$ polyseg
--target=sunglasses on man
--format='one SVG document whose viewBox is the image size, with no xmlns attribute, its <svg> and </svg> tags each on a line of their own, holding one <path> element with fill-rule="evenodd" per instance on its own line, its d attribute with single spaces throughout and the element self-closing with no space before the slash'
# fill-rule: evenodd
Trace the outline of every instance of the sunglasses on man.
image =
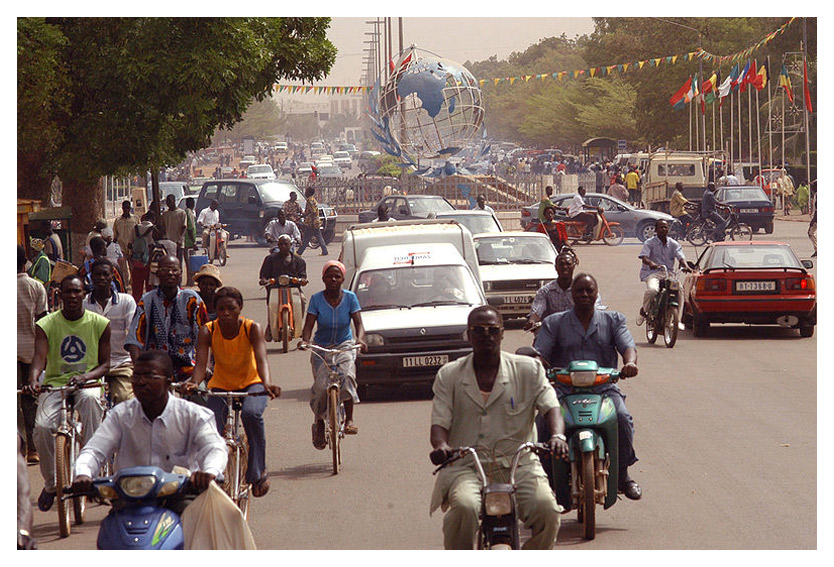
<svg viewBox="0 0 834 567">
<path fill-rule="evenodd" d="M 499 326 L 490 326 L 485 325 L 481 326 L 469 326 L 468 329 L 470 333 L 483 337 L 488 336 L 498 336 L 503 329 Z"/>
</svg>

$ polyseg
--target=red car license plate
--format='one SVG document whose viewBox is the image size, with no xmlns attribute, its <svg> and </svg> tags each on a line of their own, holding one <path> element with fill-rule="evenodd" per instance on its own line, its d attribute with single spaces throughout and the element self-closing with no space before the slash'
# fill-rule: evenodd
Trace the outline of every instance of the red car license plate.
<svg viewBox="0 0 834 567">
<path fill-rule="evenodd" d="M 776 291 L 776 280 L 753 280 L 751 281 L 737 281 L 735 284 L 735 291 L 739 293 L 758 293 L 756 292 L 772 293 Z"/>
</svg>

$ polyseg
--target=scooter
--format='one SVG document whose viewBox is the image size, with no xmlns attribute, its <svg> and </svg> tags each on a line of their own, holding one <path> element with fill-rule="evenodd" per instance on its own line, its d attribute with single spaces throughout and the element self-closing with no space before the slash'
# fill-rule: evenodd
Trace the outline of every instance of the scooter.
<svg viewBox="0 0 834 567">
<path fill-rule="evenodd" d="M 616 503 L 619 483 L 618 448 L 618 421 L 614 404 L 608 396 L 581 390 L 619 381 L 619 371 L 611 368 L 602 368 L 594 361 L 573 361 L 564 369 L 552 368 L 546 371 L 549 381 L 573 387 L 579 391 L 560 396 L 561 405 L 569 451 L 568 462 L 552 456 L 546 470 L 559 503 L 568 510 L 576 508 L 579 520 L 583 525 L 583 538 L 590 540 L 595 538 L 596 522 L 596 504 L 602 504 L 605 510 Z"/>
<path fill-rule="evenodd" d="M 281 341 L 284 353 L 288 352 L 290 339 L 295 336 L 295 316 L 292 298 L 293 289 L 307 284 L 308 280 L 286 275 L 280 275 L 277 280 L 272 277 L 266 282 L 265 286 L 276 286 L 277 296 L 270 295 L 268 306 L 268 325 L 265 334 L 265 341 Z"/>
<path fill-rule="evenodd" d="M 542 443 L 526 443 L 521 444 L 514 454 L 507 484 L 488 480 L 476 449 L 472 447 L 462 447 L 454 449 L 454 454 L 442 463 L 432 462 L 438 466 L 433 475 L 452 463 L 471 454 L 474 460 L 478 474 L 481 480 L 481 501 L 480 522 L 478 536 L 478 549 L 507 550 L 520 549 L 515 480 L 515 475 L 521 456 L 529 450 L 541 455 L 550 454 L 550 448 Z"/>
<path fill-rule="evenodd" d="M 226 248 L 227 244 L 227 234 L 224 228 L 229 225 L 217 223 L 209 227 L 208 247 L 206 251 L 208 257 L 209 263 L 213 263 L 216 258 L 221 266 L 225 266 L 227 261 L 227 252 Z"/>
<path fill-rule="evenodd" d="M 565 220 L 565 226 L 568 238 L 572 240 L 572 244 L 575 245 L 580 242 L 588 243 L 601 240 L 607 245 L 614 246 L 621 244 L 624 239 L 624 232 L 619 222 L 609 222 L 605 216 L 602 208 L 597 209 L 598 220 L 591 236 L 587 237 L 585 234 L 585 223 L 576 221 Z"/>
<path fill-rule="evenodd" d="M 161 468 L 150 466 L 138 466 L 122 469 L 112 476 L 98 478 L 93 481 L 93 487 L 99 496 L 114 502 L 113 508 L 101 523 L 97 540 L 97 549 L 142 550 L 161 550 L 184 549 L 184 532 L 179 515 L 162 506 L 163 499 L 189 492 L 191 486 L 186 475 L 164 472 Z"/>
</svg>

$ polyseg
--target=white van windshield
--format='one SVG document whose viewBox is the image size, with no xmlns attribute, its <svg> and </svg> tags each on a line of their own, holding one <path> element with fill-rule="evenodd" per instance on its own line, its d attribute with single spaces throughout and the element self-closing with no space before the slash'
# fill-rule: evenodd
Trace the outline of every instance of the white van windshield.
<svg viewBox="0 0 834 567">
<path fill-rule="evenodd" d="M 444 305 L 477 305 L 482 302 L 477 285 L 470 272 L 462 266 L 449 265 L 411 266 L 364 271 L 358 275 L 355 291 L 362 310 L 425 307 Z"/>
</svg>

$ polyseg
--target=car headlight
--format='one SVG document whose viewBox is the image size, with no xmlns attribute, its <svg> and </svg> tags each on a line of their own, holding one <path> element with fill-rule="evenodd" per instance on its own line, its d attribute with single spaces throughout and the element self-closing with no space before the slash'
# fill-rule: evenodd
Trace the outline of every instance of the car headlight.
<svg viewBox="0 0 834 567">
<path fill-rule="evenodd" d="M 512 513 L 512 504 L 510 492 L 494 492 L 485 494 L 484 500 L 486 515 L 494 517 L 506 515 Z"/>
<path fill-rule="evenodd" d="M 367 346 L 384 346 L 384 339 L 382 335 L 374 333 L 366 334 L 365 338 Z"/>
<path fill-rule="evenodd" d="M 156 484 L 156 478 L 152 475 L 146 475 L 142 476 L 133 476 L 122 478 L 119 483 L 121 490 L 128 496 L 135 498 L 141 498 L 147 496 Z"/>
<path fill-rule="evenodd" d="M 492 290 L 492 282 L 488 282 L 487 281 L 483 282 L 484 291 L 487 292 L 491 292 Z"/>
<path fill-rule="evenodd" d="M 258 218 L 263 218 L 265 213 L 263 210 L 260 210 L 258 216 L 260 217 Z"/>
</svg>

